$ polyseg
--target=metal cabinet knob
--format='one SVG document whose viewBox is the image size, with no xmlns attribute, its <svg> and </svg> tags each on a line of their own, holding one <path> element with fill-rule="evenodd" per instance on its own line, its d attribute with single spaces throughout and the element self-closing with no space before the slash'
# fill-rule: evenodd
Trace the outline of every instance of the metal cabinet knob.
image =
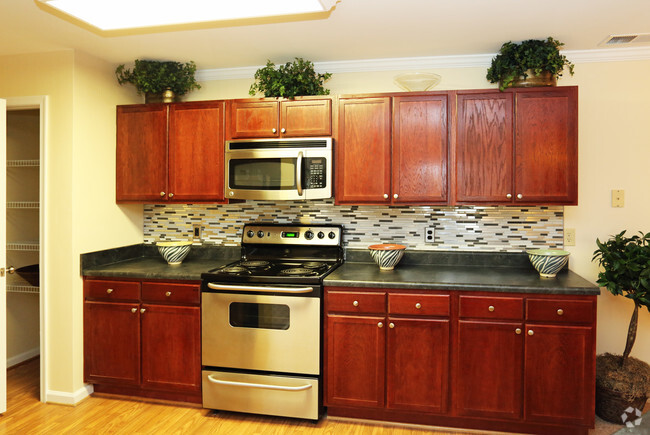
<svg viewBox="0 0 650 435">
<path fill-rule="evenodd" d="M 161 197 L 164 197 L 166 193 L 163 191 L 161 191 L 160 194 Z"/>
<path fill-rule="evenodd" d="M 383 328 L 383 324 L 384 323 L 380 322 L 376 325 L 380 328 Z"/>
<path fill-rule="evenodd" d="M 416 303 L 415 306 L 416 309 L 420 309 L 421 308 L 421 304 L 420 303 Z"/>
<path fill-rule="evenodd" d="M 395 326 L 395 324 L 391 322 L 390 324 L 389 322 L 389 328 L 393 329 Z"/>
<path fill-rule="evenodd" d="M 110 288 L 109 287 L 106 291 L 107 294 L 111 294 L 114 290 L 115 289 Z"/>
<path fill-rule="evenodd" d="M 136 313 L 137 312 L 137 308 L 132 308 L 131 311 L 132 313 Z"/>
<path fill-rule="evenodd" d="M 165 294 L 165 296 L 170 297 L 172 293 L 169 291 L 168 290 Z"/>
<path fill-rule="evenodd" d="M 506 195 L 507 199 L 511 199 L 512 198 L 512 194 L 509 193 Z"/>
<path fill-rule="evenodd" d="M 173 193 L 169 193 L 168 197 L 169 195 L 169 198 L 173 198 L 174 194 Z"/>
<path fill-rule="evenodd" d="M 145 313 L 146 309 L 145 308 L 141 308 L 140 311 L 140 313 Z"/>
<path fill-rule="evenodd" d="M 276 128 L 272 128 L 272 133 L 276 134 L 275 133 L 277 132 Z"/>
<path fill-rule="evenodd" d="M 393 196 L 395 200 L 396 199 L 398 198 L 398 194 L 394 194 Z"/>
<path fill-rule="evenodd" d="M 534 335 L 534 331 L 532 330 L 528 330 L 528 335 L 530 336 Z"/>
<path fill-rule="evenodd" d="M 522 333 L 522 332 L 521 328 L 516 328 L 515 331 L 516 334 L 519 335 Z"/>
<path fill-rule="evenodd" d="M 517 194 L 517 198 L 520 199 L 524 198 L 523 197 L 523 195 L 521 194 Z"/>
<path fill-rule="evenodd" d="M 281 133 L 285 133 L 286 131 L 286 129 L 285 128 L 281 128 Z"/>
<path fill-rule="evenodd" d="M 352 305 L 356 307 L 360 304 L 359 303 L 356 299 L 355 301 L 353 301 Z"/>
<path fill-rule="evenodd" d="M 495 309 L 495 307 L 490 305 L 488 308 L 488 311 L 493 312 Z"/>
<path fill-rule="evenodd" d="M 387 194 L 385 194 L 383 195 L 384 199 L 388 199 L 389 195 Z"/>
<path fill-rule="evenodd" d="M 564 313 L 563 308 L 562 310 L 561 308 L 557 310 L 557 314 L 560 316 L 562 316 Z"/>
</svg>

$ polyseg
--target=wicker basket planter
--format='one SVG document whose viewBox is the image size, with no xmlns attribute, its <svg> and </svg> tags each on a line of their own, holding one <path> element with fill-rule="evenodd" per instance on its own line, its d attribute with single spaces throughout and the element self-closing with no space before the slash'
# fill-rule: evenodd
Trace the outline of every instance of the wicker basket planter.
<svg viewBox="0 0 650 435">
<path fill-rule="evenodd" d="M 596 388 L 596 414 L 601 418 L 606 421 L 617 424 L 623 424 L 622 416 L 627 408 L 631 407 L 641 410 L 645 407 L 647 397 L 641 397 L 630 400 L 626 398 L 619 392 L 597 385 Z"/>
</svg>

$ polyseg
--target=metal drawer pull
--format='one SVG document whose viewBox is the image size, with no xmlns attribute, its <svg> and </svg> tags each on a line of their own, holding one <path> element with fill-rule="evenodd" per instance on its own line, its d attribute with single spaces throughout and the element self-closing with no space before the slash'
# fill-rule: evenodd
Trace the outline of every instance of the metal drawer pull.
<svg viewBox="0 0 650 435">
<path fill-rule="evenodd" d="M 516 328 L 515 331 L 516 334 L 519 335 L 523 332 L 522 331 L 520 328 Z"/>
<path fill-rule="evenodd" d="M 421 308 L 421 304 L 420 303 L 416 303 L 415 306 L 416 309 L 420 309 Z"/>
<path fill-rule="evenodd" d="M 168 297 L 170 297 L 172 293 L 169 291 L 168 291 L 164 294 Z"/>
<path fill-rule="evenodd" d="M 308 293 L 313 291 L 313 287 L 269 287 L 257 286 L 235 285 L 227 285 L 211 283 L 208 283 L 208 288 L 216 290 L 244 291 L 270 292 L 285 293 Z"/>
<path fill-rule="evenodd" d="M 285 391 L 302 391 L 307 390 L 312 388 L 311 384 L 300 385 L 298 386 L 293 386 L 273 385 L 253 383 L 243 382 L 228 381 L 217 379 L 213 377 L 215 375 L 209 375 L 208 380 L 213 383 L 221 385 L 237 386 L 241 387 L 252 388 L 265 389 Z"/>
<path fill-rule="evenodd" d="M 562 316 L 564 313 L 563 308 L 562 310 L 561 308 L 557 310 L 557 314 L 560 316 Z"/>
<path fill-rule="evenodd" d="M 491 313 L 492 312 L 495 310 L 495 307 L 493 306 L 489 306 L 488 309 Z"/>
<path fill-rule="evenodd" d="M 109 288 L 106 290 L 107 294 L 111 294 L 114 290 L 115 289 Z"/>
<path fill-rule="evenodd" d="M 532 330 L 528 330 L 528 335 L 530 336 L 534 335 L 534 331 Z"/>
<path fill-rule="evenodd" d="M 352 305 L 356 307 L 360 304 L 359 303 L 356 299 L 355 301 L 353 301 Z"/>
</svg>

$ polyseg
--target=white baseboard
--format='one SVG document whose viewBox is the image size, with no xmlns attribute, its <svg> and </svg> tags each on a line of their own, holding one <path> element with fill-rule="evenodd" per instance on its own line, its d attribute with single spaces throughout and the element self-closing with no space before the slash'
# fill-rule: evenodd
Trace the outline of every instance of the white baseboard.
<svg viewBox="0 0 650 435">
<path fill-rule="evenodd" d="M 75 392 L 71 393 L 49 390 L 46 392 L 45 399 L 45 403 L 52 403 L 68 405 L 75 405 L 87 397 L 94 392 L 93 384 L 87 384 Z"/>
<path fill-rule="evenodd" d="M 6 365 L 7 363 L 7 368 L 11 368 L 11 367 L 21 363 L 30 359 L 40 354 L 40 347 L 36 347 L 20 354 L 7 358 Z"/>
</svg>

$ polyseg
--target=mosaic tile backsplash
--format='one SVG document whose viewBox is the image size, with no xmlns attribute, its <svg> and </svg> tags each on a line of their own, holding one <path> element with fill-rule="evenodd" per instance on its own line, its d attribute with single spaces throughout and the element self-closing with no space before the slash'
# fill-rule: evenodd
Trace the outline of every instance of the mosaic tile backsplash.
<svg viewBox="0 0 650 435">
<path fill-rule="evenodd" d="M 333 200 L 305 201 L 250 201 L 229 205 L 180 204 L 144 205 L 144 243 L 153 243 L 160 240 L 184 240 L 192 238 L 193 225 L 201 224 L 203 242 L 227 246 L 240 245 L 242 224 L 252 222 L 319 224 L 340 224 L 344 226 L 344 244 L 346 248 L 362 249 L 377 243 L 399 243 L 415 250 L 462 250 L 475 251 L 520 252 L 532 248 L 563 248 L 563 206 L 522 207 L 462 206 L 453 207 L 417 206 L 335 206 Z M 435 242 L 425 244 L 424 233 L 427 227 L 435 227 Z"/>
</svg>

